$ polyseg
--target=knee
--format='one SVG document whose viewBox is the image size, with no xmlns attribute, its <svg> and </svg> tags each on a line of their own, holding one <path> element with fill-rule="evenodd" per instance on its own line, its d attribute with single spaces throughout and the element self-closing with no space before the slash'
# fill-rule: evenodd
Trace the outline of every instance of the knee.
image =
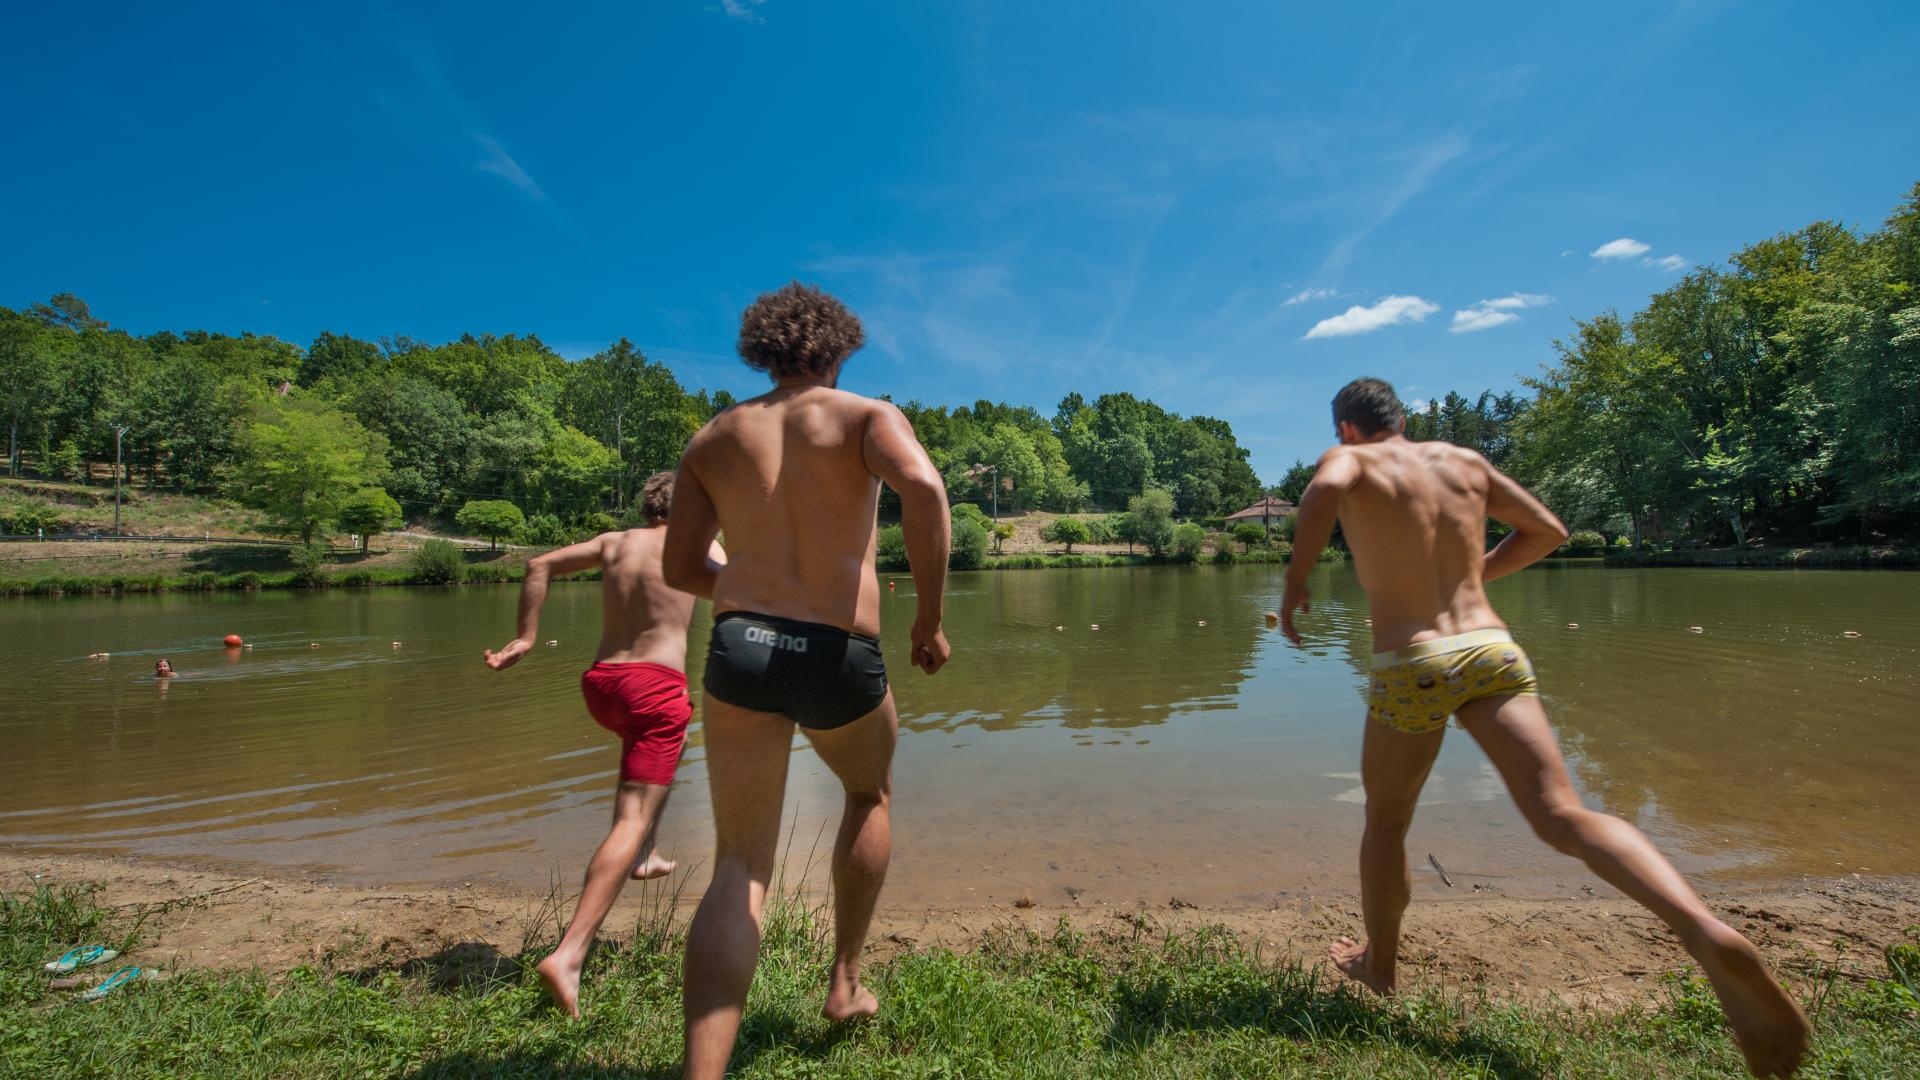
<svg viewBox="0 0 1920 1080">
<path fill-rule="evenodd" d="M 886 809 L 890 804 L 890 785 L 884 783 L 872 788 L 863 788 L 847 787 L 845 793 L 848 811 L 867 812 L 878 809 Z"/>
<path fill-rule="evenodd" d="M 1410 828 L 1414 817 L 1415 806 L 1398 800 L 1388 801 L 1369 799 L 1366 806 L 1366 834 L 1369 839 L 1398 841 L 1403 840 Z"/>
<path fill-rule="evenodd" d="M 1576 855 L 1582 847 L 1581 834 L 1584 820 L 1591 812 L 1577 805 L 1559 805 L 1541 808 L 1529 814 L 1529 823 L 1538 837 L 1555 850 L 1563 854 Z"/>
</svg>

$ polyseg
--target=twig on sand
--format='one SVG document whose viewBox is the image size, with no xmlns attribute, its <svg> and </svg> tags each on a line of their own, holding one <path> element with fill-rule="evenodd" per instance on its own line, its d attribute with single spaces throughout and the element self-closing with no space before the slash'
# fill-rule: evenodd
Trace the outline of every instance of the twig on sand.
<svg viewBox="0 0 1920 1080">
<path fill-rule="evenodd" d="M 1565 984 L 1565 988 L 1570 989 L 1594 984 L 1619 978 L 1636 977 L 1642 977 L 1655 974 L 1652 970 L 1641 968 L 1630 968 L 1617 973 L 1592 977 Z"/>
<path fill-rule="evenodd" d="M 115 910 L 124 910 L 128 908 L 153 908 L 162 910 L 176 906 L 195 902 L 228 892 L 234 891 L 254 885 L 266 883 L 267 879 L 262 876 L 251 879 L 169 900 L 156 902 L 134 902 L 115 906 Z"/>
<path fill-rule="evenodd" d="M 1475 935 L 1485 933 L 1503 926 L 1508 926 L 1517 929 L 1541 915 L 1546 913 L 1546 909 L 1541 909 L 1528 916 L 1516 924 L 1509 916 L 1502 916 L 1495 922 L 1480 931 L 1476 931 Z"/>
<path fill-rule="evenodd" d="M 1432 866 L 1439 875 L 1444 885 L 1450 888 L 1454 887 L 1454 883 L 1437 859 L 1433 854 L 1429 853 L 1428 859 Z"/>
</svg>

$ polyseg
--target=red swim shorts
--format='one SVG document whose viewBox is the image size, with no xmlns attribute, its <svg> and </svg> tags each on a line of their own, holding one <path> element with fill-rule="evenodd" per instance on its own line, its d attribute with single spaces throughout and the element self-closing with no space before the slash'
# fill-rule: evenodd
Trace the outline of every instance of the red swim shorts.
<svg viewBox="0 0 1920 1080">
<path fill-rule="evenodd" d="M 665 786 L 672 782 L 686 738 L 692 710 L 684 672 L 653 662 L 597 662 L 582 675 L 582 693 L 591 716 L 602 726 L 622 738 L 621 781 Z"/>
</svg>

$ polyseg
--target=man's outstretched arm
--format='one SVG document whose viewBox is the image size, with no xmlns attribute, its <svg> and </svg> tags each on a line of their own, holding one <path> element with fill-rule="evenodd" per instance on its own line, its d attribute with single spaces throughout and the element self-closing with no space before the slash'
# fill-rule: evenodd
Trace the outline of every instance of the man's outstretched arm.
<svg viewBox="0 0 1920 1080">
<path fill-rule="evenodd" d="M 537 638 L 539 618 L 552 577 L 601 567 L 606 534 L 593 539 L 544 553 L 529 560 L 521 590 L 516 637 L 498 652 L 485 650 L 485 660 L 490 669 L 503 670 L 514 665 L 534 644 Z"/>
<path fill-rule="evenodd" d="M 1360 477 L 1360 466 L 1354 456 L 1342 447 L 1335 447 L 1323 454 L 1296 512 L 1294 545 L 1285 577 L 1285 589 L 1282 605 L 1282 628 L 1289 640 L 1300 646 L 1301 638 L 1293 623 L 1294 611 L 1311 611 L 1311 603 L 1307 580 L 1335 527 L 1344 497 Z"/>
<path fill-rule="evenodd" d="M 1483 580 L 1490 581 L 1524 568 L 1553 552 L 1568 539 L 1569 533 L 1565 525 L 1530 491 L 1481 458 L 1489 479 L 1487 502 L 1487 515 L 1512 527 L 1514 531 L 1504 538 L 1486 555 L 1483 570 Z"/>
<path fill-rule="evenodd" d="M 951 540 L 951 525 L 944 483 L 903 414 L 891 404 L 881 404 L 869 422 L 863 452 L 868 469 L 899 496 L 902 506 L 902 528 L 917 595 L 918 609 L 911 633 L 913 649 L 912 662 L 931 675 L 944 665 L 951 651 L 942 631 L 944 586 Z"/>
<path fill-rule="evenodd" d="M 724 559 L 714 542 L 719 530 L 717 513 L 710 495 L 684 455 L 673 488 L 673 499 L 662 555 L 662 575 L 668 586 L 705 599 L 712 600 Z"/>
</svg>

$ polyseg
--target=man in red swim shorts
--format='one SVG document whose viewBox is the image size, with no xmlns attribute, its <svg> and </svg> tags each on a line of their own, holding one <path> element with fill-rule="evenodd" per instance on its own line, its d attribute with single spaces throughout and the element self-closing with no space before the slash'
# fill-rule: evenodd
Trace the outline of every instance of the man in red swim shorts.
<svg viewBox="0 0 1920 1080">
<path fill-rule="evenodd" d="M 696 597 L 665 585 L 661 571 L 661 555 L 675 474 L 661 471 L 645 482 L 640 502 L 646 526 L 612 533 L 537 556 L 529 562 L 520 599 L 517 637 L 498 652 L 486 651 L 486 664 L 497 671 L 512 667 L 534 646 L 551 576 L 600 568 L 603 593 L 603 632 L 594 665 L 582 675 L 582 693 L 592 718 L 622 739 L 621 764 L 612 827 L 591 860 L 576 911 L 559 946 L 537 968 L 554 1004 L 577 1019 L 580 974 L 593 938 L 628 877 L 646 879 L 670 874 L 676 866 L 653 851 L 653 831 L 664 807 L 686 737 L 691 712 L 685 670 L 688 632 Z M 709 546 L 709 557 L 717 568 L 726 556 L 717 543 Z"/>
</svg>

